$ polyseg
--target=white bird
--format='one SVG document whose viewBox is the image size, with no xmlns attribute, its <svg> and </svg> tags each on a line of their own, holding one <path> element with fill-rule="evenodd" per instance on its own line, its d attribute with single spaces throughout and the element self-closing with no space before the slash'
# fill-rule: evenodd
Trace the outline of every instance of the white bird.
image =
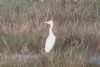
<svg viewBox="0 0 100 67">
<path fill-rule="evenodd" d="M 45 45 L 45 51 L 46 53 L 50 52 L 50 50 L 54 47 L 56 38 L 55 35 L 54 35 L 52 30 L 53 26 L 53 20 L 51 20 L 47 22 L 43 22 L 49 24 L 50 26 L 49 30 L 49 34 L 46 40 Z"/>
<path fill-rule="evenodd" d="M 40 1 L 43 2 L 43 0 Z"/>
</svg>

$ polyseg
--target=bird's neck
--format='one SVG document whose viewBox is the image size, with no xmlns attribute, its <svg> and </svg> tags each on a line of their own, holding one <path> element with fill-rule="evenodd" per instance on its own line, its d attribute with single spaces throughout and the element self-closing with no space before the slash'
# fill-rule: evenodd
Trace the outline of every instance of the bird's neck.
<svg viewBox="0 0 100 67">
<path fill-rule="evenodd" d="M 53 29 L 53 25 L 51 25 L 49 30 L 49 34 L 53 34 L 52 27 Z"/>
</svg>

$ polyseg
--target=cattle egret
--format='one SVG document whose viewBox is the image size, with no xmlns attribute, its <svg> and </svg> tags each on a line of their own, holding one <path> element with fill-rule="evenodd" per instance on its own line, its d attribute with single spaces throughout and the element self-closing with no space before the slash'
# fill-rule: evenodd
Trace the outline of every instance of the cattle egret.
<svg viewBox="0 0 100 67">
<path fill-rule="evenodd" d="M 43 0 L 40 1 L 43 2 Z"/>
<path fill-rule="evenodd" d="M 49 32 L 49 34 L 46 40 L 45 45 L 45 51 L 46 53 L 50 52 L 50 50 L 54 47 L 56 38 L 55 35 L 54 35 L 52 30 L 53 26 L 53 20 L 51 20 L 47 22 L 44 22 L 50 25 Z"/>
</svg>

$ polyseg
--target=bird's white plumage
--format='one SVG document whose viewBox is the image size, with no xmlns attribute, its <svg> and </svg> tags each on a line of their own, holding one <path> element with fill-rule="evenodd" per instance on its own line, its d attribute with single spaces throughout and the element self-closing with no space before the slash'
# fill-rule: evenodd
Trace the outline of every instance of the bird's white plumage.
<svg viewBox="0 0 100 67">
<path fill-rule="evenodd" d="M 54 47 L 56 38 L 52 31 L 53 25 L 53 20 L 51 20 L 47 22 L 44 23 L 50 24 L 49 33 L 49 35 L 46 40 L 45 45 L 45 52 L 48 52 L 46 53 L 50 52 L 50 50 Z"/>
<path fill-rule="evenodd" d="M 55 36 L 51 35 L 50 34 L 46 40 L 45 46 L 45 50 L 46 52 L 50 52 L 50 51 L 54 46 L 56 37 L 55 39 Z"/>
</svg>

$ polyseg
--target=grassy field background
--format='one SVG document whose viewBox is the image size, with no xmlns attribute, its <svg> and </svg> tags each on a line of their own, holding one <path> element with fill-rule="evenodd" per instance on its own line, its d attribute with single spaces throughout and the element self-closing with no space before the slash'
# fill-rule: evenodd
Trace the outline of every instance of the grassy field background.
<svg viewBox="0 0 100 67">
<path fill-rule="evenodd" d="M 98 67 L 96 66 L 100 67 L 97 64 L 93 64 L 89 63 L 89 60 L 92 55 L 100 55 L 100 1 L 98 0 L 43 0 L 43 2 L 40 1 L 42 0 L 0 0 L 0 50 L 1 56 L 0 67 Z M 52 19 L 54 20 L 54 26 L 53 31 L 55 35 L 57 38 L 56 43 L 54 48 L 50 53 L 46 54 L 44 51 L 44 45 L 47 35 L 48 37 L 48 32 L 49 26 L 43 23 L 44 22 L 49 20 Z M 28 62 L 22 61 L 20 63 L 17 56 L 23 52 L 27 54 L 31 54 L 32 52 L 32 56 L 37 56 L 30 60 L 26 61 Z"/>
</svg>

